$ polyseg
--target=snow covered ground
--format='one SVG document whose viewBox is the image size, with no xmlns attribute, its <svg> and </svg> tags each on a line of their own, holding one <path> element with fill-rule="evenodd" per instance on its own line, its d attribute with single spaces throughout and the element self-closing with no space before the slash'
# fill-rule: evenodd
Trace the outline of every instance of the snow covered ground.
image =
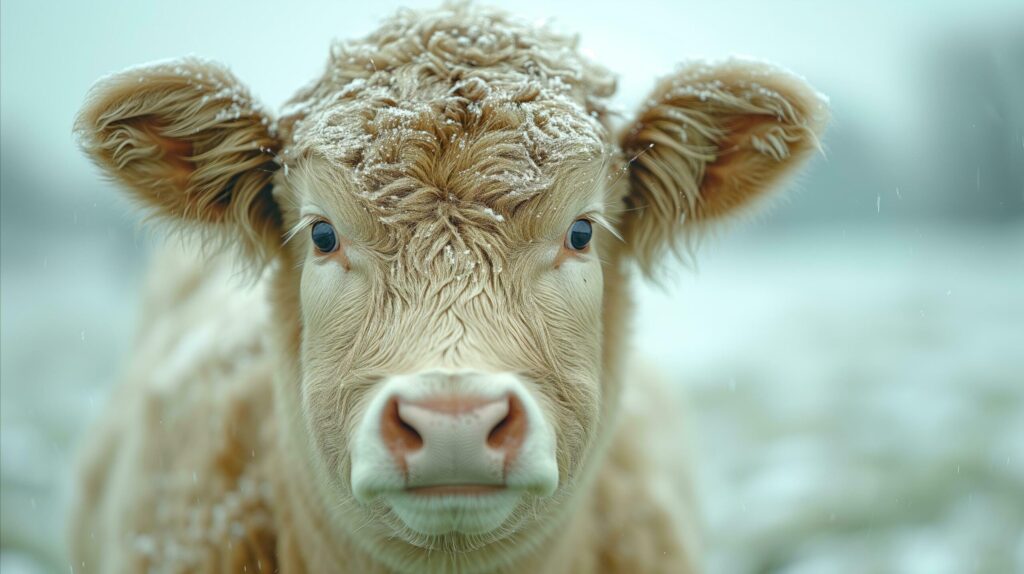
<svg viewBox="0 0 1024 574">
<path fill-rule="evenodd" d="M 699 274 L 682 277 L 681 285 L 667 294 L 650 293 L 638 322 L 639 341 L 673 371 L 691 394 L 699 454 L 697 462 L 709 531 L 710 572 L 913 573 L 1024 572 L 1024 227 L 982 232 L 925 226 L 900 229 L 835 228 L 737 241 L 724 251 L 705 253 Z"/>
<path fill-rule="evenodd" d="M 1024 572 L 1024 264 L 1024 226 L 965 229 L 921 225 L 845 227 L 838 225 L 778 232 L 752 228 L 704 247 L 696 270 L 679 270 L 664 289 L 642 284 L 635 344 L 665 368 L 690 396 L 710 573 Z M 71 449 L 114 378 L 130 339 L 144 249 L 121 241 L 131 228 L 114 225 L 105 233 L 83 239 L 48 261 L 24 258 L 5 263 L 3 278 L 2 447 L 2 572 L 69 572 L 59 541 Z"/>
</svg>

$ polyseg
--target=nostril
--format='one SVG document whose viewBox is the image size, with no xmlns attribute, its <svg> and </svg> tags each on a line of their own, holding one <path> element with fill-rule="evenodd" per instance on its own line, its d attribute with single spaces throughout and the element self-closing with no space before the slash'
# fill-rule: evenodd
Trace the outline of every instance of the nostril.
<svg viewBox="0 0 1024 574">
<path fill-rule="evenodd" d="M 417 451 L 423 447 L 423 438 L 415 428 L 402 418 L 399 411 L 399 405 L 397 399 L 392 399 L 388 404 L 382 419 L 382 433 L 384 441 L 392 452 L 401 455 Z"/>
<path fill-rule="evenodd" d="M 522 444 L 526 429 L 526 417 L 524 408 L 518 398 L 511 394 L 508 399 L 508 412 L 490 431 L 487 438 L 487 444 L 492 449 L 504 451 L 508 454 L 514 454 Z"/>
</svg>

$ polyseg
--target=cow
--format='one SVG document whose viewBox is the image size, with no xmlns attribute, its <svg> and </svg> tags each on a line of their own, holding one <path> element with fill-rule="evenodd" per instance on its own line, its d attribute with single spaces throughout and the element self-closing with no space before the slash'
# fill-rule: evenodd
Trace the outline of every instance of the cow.
<svg viewBox="0 0 1024 574">
<path fill-rule="evenodd" d="M 610 107 L 615 77 L 579 53 L 574 39 L 488 8 L 459 4 L 428 11 L 400 11 L 364 39 L 334 44 L 325 71 L 272 116 L 224 66 L 192 57 L 129 69 L 98 81 L 76 120 L 75 131 L 85 153 L 181 243 L 157 256 L 146 287 L 140 329 L 127 371 L 82 451 L 70 521 L 71 566 L 75 572 L 699 572 L 699 538 L 678 394 L 630 352 L 631 278 L 656 275 L 672 254 L 687 256 L 696 237 L 762 204 L 816 150 L 828 116 L 827 102 L 800 77 L 767 63 L 741 59 L 687 62 L 659 81 L 634 117 L 620 121 Z"/>
</svg>

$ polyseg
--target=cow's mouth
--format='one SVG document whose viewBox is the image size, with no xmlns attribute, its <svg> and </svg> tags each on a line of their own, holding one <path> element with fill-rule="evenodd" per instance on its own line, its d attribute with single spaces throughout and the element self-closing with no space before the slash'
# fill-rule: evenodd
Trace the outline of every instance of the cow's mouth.
<svg viewBox="0 0 1024 574">
<path fill-rule="evenodd" d="M 507 488 L 503 485 L 465 484 L 454 484 L 452 485 L 442 485 L 414 487 L 405 489 L 405 492 L 416 495 L 425 496 L 483 496 L 500 492 Z"/>
<path fill-rule="evenodd" d="M 456 533 L 479 535 L 495 531 L 511 516 L 524 494 L 522 490 L 501 486 L 471 485 L 445 485 L 412 488 L 382 495 L 393 511 L 410 530 L 426 535 L 440 535 Z"/>
</svg>

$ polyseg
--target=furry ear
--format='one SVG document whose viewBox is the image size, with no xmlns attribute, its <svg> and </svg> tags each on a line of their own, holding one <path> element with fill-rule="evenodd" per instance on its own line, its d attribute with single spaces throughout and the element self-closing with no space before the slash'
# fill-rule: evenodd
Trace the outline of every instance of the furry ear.
<svg viewBox="0 0 1024 574">
<path fill-rule="evenodd" d="M 217 241 L 217 245 L 236 244 L 255 261 L 266 262 L 281 242 L 281 215 L 272 195 L 272 176 L 278 165 L 273 161 L 280 144 L 271 131 L 271 120 L 232 74 L 220 65 L 191 58 L 128 70 L 99 81 L 92 89 L 74 125 L 81 147 L 108 176 L 121 183 L 146 207 L 180 227 L 200 231 L 203 241 Z"/>
<path fill-rule="evenodd" d="M 623 234 L 645 272 L 649 274 L 665 248 L 676 252 L 689 233 L 746 207 L 774 187 L 804 161 L 818 145 L 818 139 L 828 119 L 826 100 L 799 77 L 761 62 L 730 60 L 716 64 L 697 62 L 682 66 L 675 74 L 661 80 L 634 122 L 624 131 L 619 142 L 627 158 L 634 158 L 629 166 L 630 182 L 623 219 Z"/>
</svg>

